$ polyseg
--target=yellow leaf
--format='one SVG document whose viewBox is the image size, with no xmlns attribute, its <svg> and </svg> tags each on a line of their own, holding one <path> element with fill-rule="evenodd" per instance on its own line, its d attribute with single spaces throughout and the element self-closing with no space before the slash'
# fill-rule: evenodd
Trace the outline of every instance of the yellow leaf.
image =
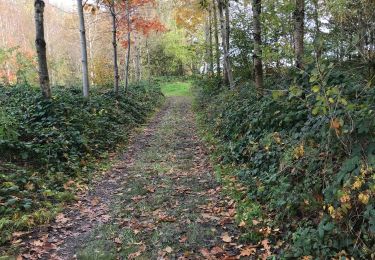
<svg viewBox="0 0 375 260">
<path fill-rule="evenodd" d="M 370 197 L 369 195 L 364 193 L 360 193 L 358 196 L 359 201 L 364 204 L 367 205 L 369 201 L 369 197 Z"/>
</svg>

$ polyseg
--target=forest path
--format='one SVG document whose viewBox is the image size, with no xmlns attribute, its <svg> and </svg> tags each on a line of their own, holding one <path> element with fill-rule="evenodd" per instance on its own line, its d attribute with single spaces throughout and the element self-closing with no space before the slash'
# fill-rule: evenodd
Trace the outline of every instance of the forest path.
<svg viewBox="0 0 375 260">
<path fill-rule="evenodd" d="M 102 180 L 99 180 L 90 193 L 81 198 L 77 204 L 58 216 L 56 221 L 47 232 L 29 243 L 30 247 L 24 257 L 44 259 L 238 259 L 244 248 L 235 242 L 238 238 L 238 228 L 234 220 L 234 202 L 223 196 L 209 163 L 208 156 L 198 136 L 190 97 L 168 97 L 165 105 L 151 121 L 147 127 L 132 140 L 127 151 Z"/>
</svg>

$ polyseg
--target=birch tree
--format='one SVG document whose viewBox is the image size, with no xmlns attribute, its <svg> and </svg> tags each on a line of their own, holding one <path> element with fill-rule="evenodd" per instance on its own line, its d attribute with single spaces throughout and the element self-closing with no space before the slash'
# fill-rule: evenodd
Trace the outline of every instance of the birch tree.
<svg viewBox="0 0 375 260">
<path fill-rule="evenodd" d="M 213 0 L 212 4 L 213 14 L 213 18 L 214 36 L 215 40 L 216 56 L 216 63 L 217 69 L 216 67 L 217 75 L 218 76 L 222 75 L 221 74 L 221 64 L 220 60 L 221 58 L 219 42 L 219 35 L 218 26 L 217 7 L 216 2 L 217 1 Z"/>
<path fill-rule="evenodd" d="M 50 83 L 47 63 L 46 48 L 46 44 L 44 34 L 44 9 L 45 5 L 44 1 L 40 0 L 35 0 L 34 4 L 35 14 L 36 39 L 35 41 L 38 59 L 38 66 L 39 70 L 38 70 L 40 85 L 42 93 L 45 98 L 50 99 L 52 94 L 51 93 Z"/>
<path fill-rule="evenodd" d="M 109 4 L 110 16 L 111 14 L 112 22 L 112 35 L 113 55 L 113 59 L 114 79 L 114 90 L 117 95 L 118 95 L 119 91 L 119 77 L 118 58 L 118 52 L 117 45 L 118 47 L 117 40 L 117 17 L 115 5 L 115 0 L 111 0 Z"/>
<path fill-rule="evenodd" d="M 261 23 L 260 18 L 262 6 L 261 8 L 261 0 L 253 0 L 252 3 L 253 17 L 254 37 L 254 56 L 253 54 L 254 61 L 254 65 L 255 83 L 258 93 L 262 93 L 263 85 L 263 75 L 262 54 L 262 49 L 261 44 L 262 46 L 261 31 Z"/>
<path fill-rule="evenodd" d="M 218 0 L 218 5 L 220 21 L 220 25 L 222 38 L 222 45 L 224 56 L 224 83 L 228 85 L 232 90 L 234 87 L 234 83 L 232 71 L 229 54 L 229 28 L 228 24 L 229 16 L 229 8 L 228 3 L 224 2 L 224 0 Z M 224 13 L 225 11 L 226 15 Z"/>
<path fill-rule="evenodd" d="M 87 47 L 86 37 L 85 22 L 83 8 L 82 0 L 77 0 L 77 6 L 79 19 L 80 27 L 80 39 L 81 45 L 82 65 L 82 71 L 83 91 L 83 96 L 88 98 L 89 94 L 89 79 L 88 68 Z"/>
<path fill-rule="evenodd" d="M 131 24 L 130 9 L 129 0 L 126 0 L 126 10 L 127 32 L 127 54 L 126 58 L 125 77 L 125 89 L 126 93 L 128 91 L 129 79 L 129 70 L 130 64 L 131 46 Z"/>
</svg>

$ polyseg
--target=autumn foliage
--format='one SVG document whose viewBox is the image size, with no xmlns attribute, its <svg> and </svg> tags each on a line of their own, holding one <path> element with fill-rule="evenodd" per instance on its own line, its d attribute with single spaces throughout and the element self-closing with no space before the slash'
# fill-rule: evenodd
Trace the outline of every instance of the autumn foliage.
<svg viewBox="0 0 375 260">
<path fill-rule="evenodd" d="M 166 27 L 160 20 L 153 9 L 154 9 L 157 4 L 155 0 L 135 0 L 127 2 L 125 1 L 120 1 L 116 6 L 119 14 L 118 25 L 118 36 L 123 47 L 127 49 L 128 41 L 125 35 L 129 32 L 133 34 L 138 34 L 146 37 L 155 32 L 162 32 L 166 31 Z M 129 28 L 127 18 L 128 12 L 130 15 L 130 26 Z"/>
</svg>

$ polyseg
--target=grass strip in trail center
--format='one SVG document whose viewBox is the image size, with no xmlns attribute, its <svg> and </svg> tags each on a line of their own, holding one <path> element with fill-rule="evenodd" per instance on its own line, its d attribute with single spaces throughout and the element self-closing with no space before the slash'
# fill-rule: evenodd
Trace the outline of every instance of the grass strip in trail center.
<svg viewBox="0 0 375 260">
<path fill-rule="evenodd" d="M 191 96 L 191 82 L 189 81 L 177 81 L 175 82 L 168 82 L 161 85 L 162 93 L 167 97 L 187 96 Z"/>
</svg>

